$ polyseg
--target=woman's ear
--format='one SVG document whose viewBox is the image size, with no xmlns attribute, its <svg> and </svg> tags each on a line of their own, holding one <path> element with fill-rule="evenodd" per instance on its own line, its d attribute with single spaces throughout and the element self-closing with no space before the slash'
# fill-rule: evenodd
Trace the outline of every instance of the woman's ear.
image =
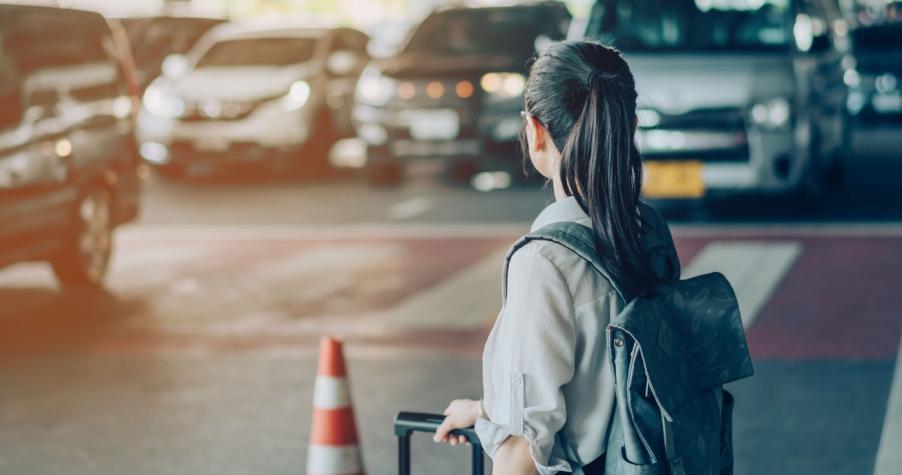
<svg viewBox="0 0 902 475">
<path fill-rule="evenodd" d="M 527 137 L 531 153 L 541 153 L 544 149 L 547 138 L 547 132 L 542 124 L 533 115 L 527 115 Z"/>
</svg>

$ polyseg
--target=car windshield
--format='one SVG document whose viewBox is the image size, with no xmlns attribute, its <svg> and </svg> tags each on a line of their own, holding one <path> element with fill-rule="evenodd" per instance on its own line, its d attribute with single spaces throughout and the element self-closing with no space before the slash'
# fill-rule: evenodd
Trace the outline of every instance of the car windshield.
<svg viewBox="0 0 902 475">
<path fill-rule="evenodd" d="M 283 66 L 306 62 L 313 58 L 316 44 L 316 40 L 312 38 L 254 38 L 223 41 L 214 44 L 206 53 L 197 64 L 197 68 L 223 66 Z"/>
<path fill-rule="evenodd" d="M 902 44 L 902 22 L 884 24 L 856 29 L 852 33 L 853 43 L 855 48 L 860 51 L 882 51 L 891 50 L 900 51 L 899 45 Z"/>
<path fill-rule="evenodd" d="M 185 54 L 197 41 L 207 31 L 221 22 L 216 20 L 181 18 L 157 19 L 150 24 L 141 41 L 142 49 L 152 52 L 155 57 L 164 57 L 170 54 Z"/>
<path fill-rule="evenodd" d="M 611 43 L 625 51 L 648 51 L 653 52 L 684 51 L 760 51 L 785 49 L 790 44 L 791 32 L 788 0 L 667 0 L 598 0 L 593 9 L 587 27 L 587 36 Z"/>
<path fill-rule="evenodd" d="M 561 26 L 548 21 L 547 16 L 540 15 L 543 10 L 531 8 L 487 8 L 485 9 L 464 9 L 439 12 L 429 16 L 411 36 L 404 50 L 441 55 L 491 54 L 532 53 L 536 37 L 543 34 L 554 38 L 560 35 L 559 31 L 550 31 Z"/>
<path fill-rule="evenodd" d="M 22 75 L 28 75 L 37 70 L 48 68 L 56 68 L 68 66 L 79 66 L 89 63 L 107 62 L 109 58 L 103 46 L 103 39 L 100 32 L 86 31 L 73 28 L 46 30 L 31 24 L 29 28 L 23 27 L 11 32 L 0 39 Z"/>
</svg>

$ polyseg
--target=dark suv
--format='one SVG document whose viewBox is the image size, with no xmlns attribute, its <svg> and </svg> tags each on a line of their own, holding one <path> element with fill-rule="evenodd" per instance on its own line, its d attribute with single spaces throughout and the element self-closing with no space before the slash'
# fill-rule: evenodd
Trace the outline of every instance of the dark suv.
<svg viewBox="0 0 902 475">
<path fill-rule="evenodd" d="M 464 178 L 480 170 L 519 168 L 515 142 L 522 123 L 520 115 L 525 85 L 526 63 L 536 50 L 565 37 L 571 17 L 566 7 L 561 2 L 536 2 L 512 6 L 476 8 L 452 7 L 435 10 L 413 31 L 398 55 L 375 61 L 364 70 L 358 83 L 354 115 L 358 136 L 366 143 L 368 175 L 374 182 L 393 183 L 402 179 L 405 162 L 414 158 L 442 160 Z"/>
<path fill-rule="evenodd" d="M 844 81 L 850 90 L 847 105 L 850 112 L 855 118 L 858 128 L 870 131 L 878 131 L 882 129 L 893 134 L 898 134 L 902 129 L 902 20 L 889 22 L 866 26 L 861 26 L 851 32 L 854 57 L 844 75 Z"/>
<path fill-rule="evenodd" d="M 133 220 L 138 214 L 140 184 L 138 155 L 134 133 L 134 115 L 137 104 L 134 85 L 128 85 L 122 54 L 128 50 L 116 42 L 106 21 L 98 14 L 73 10 L 40 7 L 0 5 L 0 177 L 0 266 L 28 260 L 48 260 L 64 287 L 95 287 L 101 284 L 111 254 L 113 229 L 118 225 Z"/>
</svg>

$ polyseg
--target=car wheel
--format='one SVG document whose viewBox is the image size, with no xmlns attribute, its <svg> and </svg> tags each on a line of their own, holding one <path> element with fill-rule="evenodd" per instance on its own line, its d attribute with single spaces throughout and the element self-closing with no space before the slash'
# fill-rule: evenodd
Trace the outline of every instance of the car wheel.
<svg viewBox="0 0 902 475">
<path fill-rule="evenodd" d="M 844 124 L 840 143 L 833 152 L 830 161 L 824 171 L 824 182 L 827 187 L 832 190 L 837 190 L 842 188 L 845 183 L 845 172 L 846 164 L 852 152 L 852 130 L 848 118 Z"/>
<path fill-rule="evenodd" d="M 472 178 L 476 175 L 479 170 L 479 166 L 475 159 L 465 158 L 454 158 L 447 161 L 445 173 L 446 178 L 451 184 L 460 185 L 469 185 Z"/>
<path fill-rule="evenodd" d="M 325 109 L 317 114 L 317 118 L 314 125 L 313 133 L 307 143 L 302 149 L 299 166 L 302 173 L 318 177 L 328 175 L 331 170 L 329 159 L 329 153 L 332 146 L 336 140 L 336 135 L 329 112 Z"/>
<path fill-rule="evenodd" d="M 102 282 L 107 270 L 112 249 L 112 236 L 114 228 L 111 191 L 103 187 L 93 187 L 81 196 L 72 218 L 71 228 L 64 238 L 65 242 L 59 252 L 51 261 L 54 272 L 64 288 L 98 288 L 102 286 Z"/>
<path fill-rule="evenodd" d="M 400 185 L 404 177 L 404 168 L 401 163 L 394 161 L 384 161 L 386 162 L 372 163 L 367 165 L 366 172 L 366 178 L 368 183 L 373 186 L 379 186 L 383 187 L 396 186 Z"/>
</svg>

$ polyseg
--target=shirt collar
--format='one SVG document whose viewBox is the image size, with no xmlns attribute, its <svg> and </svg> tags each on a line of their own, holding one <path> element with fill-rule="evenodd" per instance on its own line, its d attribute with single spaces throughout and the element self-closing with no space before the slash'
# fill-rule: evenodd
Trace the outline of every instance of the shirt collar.
<svg viewBox="0 0 902 475">
<path fill-rule="evenodd" d="M 583 211 L 574 197 L 570 196 L 565 198 L 559 199 L 549 205 L 537 216 L 532 225 L 530 231 L 533 232 L 549 224 L 568 221 L 577 222 L 590 220 L 589 216 Z"/>
</svg>

